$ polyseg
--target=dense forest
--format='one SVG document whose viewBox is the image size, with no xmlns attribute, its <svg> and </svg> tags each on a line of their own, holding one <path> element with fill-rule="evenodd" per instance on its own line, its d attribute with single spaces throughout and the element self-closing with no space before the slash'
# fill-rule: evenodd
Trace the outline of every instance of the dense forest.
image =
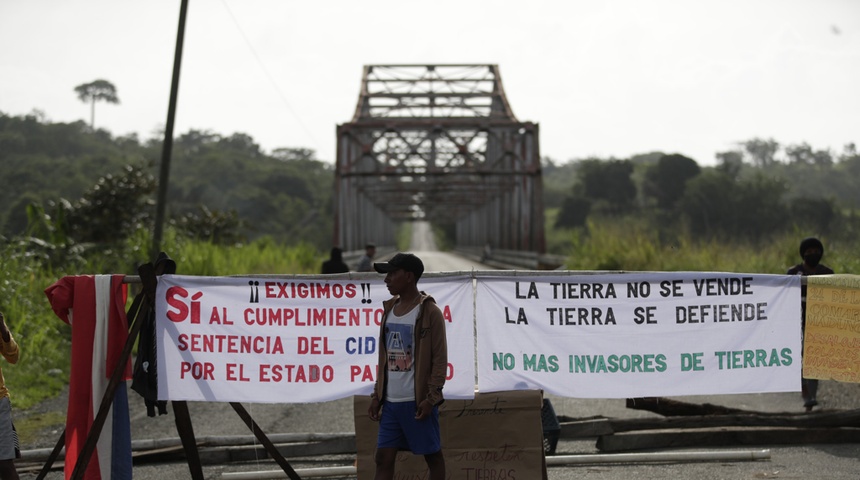
<svg viewBox="0 0 860 480">
<path fill-rule="evenodd" d="M 141 229 L 151 229 L 162 144 L 161 137 L 141 141 L 135 135 L 115 137 L 105 129 L 92 130 L 84 121 L 69 123 L 49 123 L 35 114 L 15 117 L 0 113 L 0 180 L 4 186 L 0 193 L 0 234 L 7 238 L 25 236 L 85 244 L 101 244 L 119 241 Z M 170 225 L 189 236 L 229 245 L 268 236 L 275 242 L 292 245 L 304 242 L 319 245 L 329 245 L 332 229 L 331 201 L 333 180 L 333 166 L 315 158 L 312 149 L 279 149 L 266 155 L 250 136 L 240 133 L 225 136 L 211 132 L 191 130 L 174 139 L 167 205 Z"/>
<path fill-rule="evenodd" d="M 717 153 L 717 165 L 704 167 L 693 159 L 681 155 L 656 152 L 634 156 L 628 159 L 601 159 L 593 158 L 558 164 L 551 159 L 543 159 L 545 202 L 548 213 L 548 229 L 562 230 L 587 228 L 590 222 L 625 218 L 654 230 L 668 244 L 679 238 L 716 239 L 730 243 L 765 244 L 773 237 L 793 232 L 800 236 L 815 235 L 853 239 L 860 229 L 860 189 L 860 156 L 853 143 L 845 145 L 842 152 L 815 149 L 807 144 L 781 146 L 776 140 L 755 138 L 737 143 L 737 149 Z M 557 241 L 566 241 L 550 234 Z"/>
<path fill-rule="evenodd" d="M 839 152 L 818 150 L 806 144 L 783 146 L 771 139 L 752 139 L 738 143 L 736 150 L 718 153 L 718 165 L 705 167 L 684 155 L 653 152 L 624 159 L 582 159 L 563 162 L 543 158 L 544 189 L 549 247 L 553 253 L 566 253 L 570 230 L 587 231 L 589 223 L 629 218 L 648 225 L 664 239 L 685 235 L 695 238 L 719 238 L 760 242 L 777 233 L 854 235 L 859 225 L 855 215 L 860 205 L 860 156 L 852 143 Z M 50 123 L 37 113 L 21 116 L 0 114 L 0 200 L 0 234 L 7 239 L 23 237 L 69 246 L 106 245 L 151 228 L 162 138 L 142 140 L 134 136 L 114 136 L 105 129 L 92 129 L 86 122 Z M 168 198 L 169 225 L 190 237 L 230 245 L 266 238 L 284 245 L 307 243 L 326 251 L 332 236 L 332 199 L 333 167 L 306 148 L 283 148 L 265 154 L 249 135 L 190 130 L 174 139 Z"/>
</svg>

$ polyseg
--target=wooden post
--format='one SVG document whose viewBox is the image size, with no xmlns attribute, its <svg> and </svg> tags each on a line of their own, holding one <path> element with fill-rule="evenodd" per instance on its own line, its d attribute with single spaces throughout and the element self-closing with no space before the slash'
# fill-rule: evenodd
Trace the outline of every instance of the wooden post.
<svg viewBox="0 0 860 480">
<path fill-rule="evenodd" d="M 194 435 L 190 414 L 187 406 L 187 402 L 183 401 L 173 401 L 172 404 L 175 418 L 175 422 L 186 456 L 187 461 L 191 475 L 194 480 L 203 480 L 202 464 L 200 460 L 199 453 Z"/>
<path fill-rule="evenodd" d="M 295 471 L 266 435 L 259 427 L 249 414 L 239 402 L 231 402 L 230 404 L 241 418 L 251 430 L 272 457 L 281 467 L 291 480 L 302 480 Z"/>
<path fill-rule="evenodd" d="M 35 480 L 43 480 L 50 471 L 54 463 L 58 457 L 60 452 L 64 446 L 65 440 L 65 429 L 60 435 L 56 444 L 53 450 L 49 456 L 45 464 L 37 476 Z"/>
</svg>

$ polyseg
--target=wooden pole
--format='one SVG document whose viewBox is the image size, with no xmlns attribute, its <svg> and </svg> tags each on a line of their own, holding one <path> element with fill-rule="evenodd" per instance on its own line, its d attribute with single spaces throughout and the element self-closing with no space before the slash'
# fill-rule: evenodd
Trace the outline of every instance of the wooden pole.
<svg viewBox="0 0 860 480">
<path fill-rule="evenodd" d="M 50 454 L 39 474 L 37 475 L 36 480 L 43 480 L 50 471 L 52 467 L 59 455 L 65 443 L 65 429 L 60 435 L 56 444 L 54 448 Z"/>
<path fill-rule="evenodd" d="M 175 418 L 175 422 L 186 456 L 192 480 L 203 480 L 202 463 L 200 459 L 193 431 L 193 427 L 186 401 L 173 401 L 172 404 Z"/>
<path fill-rule="evenodd" d="M 279 465 L 291 480 L 302 480 L 295 471 L 266 435 L 259 427 L 250 415 L 239 402 L 231 402 L 230 404 L 241 418 L 251 430 L 272 457 Z"/>
<path fill-rule="evenodd" d="M 156 210 L 152 249 L 149 257 L 153 259 L 161 250 L 161 244 L 163 233 L 163 226 L 165 218 L 167 190 L 168 188 L 174 125 L 180 74 L 188 0 L 182 0 L 180 10 L 179 23 L 175 50 L 174 63 L 167 120 L 165 128 L 157 196 Z"/>
</svg>

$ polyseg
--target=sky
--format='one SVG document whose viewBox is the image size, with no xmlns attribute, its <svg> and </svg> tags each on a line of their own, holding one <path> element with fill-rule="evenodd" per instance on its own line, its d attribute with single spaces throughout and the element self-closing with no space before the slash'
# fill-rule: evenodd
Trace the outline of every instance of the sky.
<svg viewBox="0 0 860 480">
<path fill-rule="evenodd" d="M 715 153 L 737 148 L 737 143 L 754 138 L 774 139 L 782 145 L 803 143 L 840 153 L 846 143 L 860 143 L 860 2 L 853 0 L 491 0 L 435 0 L 431 2 L 395 0 L 189 0 L 175 130 L 177 136 L 194 128 L 228 136 L 237 132 L 248 134 L 267 152 L 280 147 L 312 148 L 321 160 L 334 161 L 337 125 L 350 122 L 357 101 L 364 64 L 498 64 L 509 103 L 518 119 L 540 124 L 540 153 L 559 163 L 588 157 L 619 158 L 655 151 L 684 154 L 704 165 L 716 164 Z M 0 113 L 21 116 L 38 110 L 51 122 L 90 121 L 90 106 L 78 100 L 74 87 L 102 78 L 116 86 L 120 104 L 97 103 L 94 124 L 116 136 L 136 133 L 141 140 L 164 137 L 181 0 L 0 0 Z"/>
</svg>

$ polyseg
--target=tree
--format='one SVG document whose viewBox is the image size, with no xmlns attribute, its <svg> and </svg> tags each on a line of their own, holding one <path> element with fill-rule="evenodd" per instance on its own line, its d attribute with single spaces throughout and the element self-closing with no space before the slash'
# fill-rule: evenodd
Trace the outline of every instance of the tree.
<svg viewBox="0 0 860 480">
<path fill-rule="evenodd" d="M 693 234 L 699 237 L 738 238 L 757 240 L 781 229 L 788 225 L 788 211 L 780 201 L 785 191 L 785 186 L 782 181 L 759 173 L 747 180 L 735 181 L 726 174 L 718 170 L 708 170 L 690 180 L 684 195 L 678 205 L 682 215 Z"/>
<path fill-rule="evenodd" d="M 557 216 L 555 224 L 555 228 L 568 228 L 585 226 L 587 218 L 591 209 L 591 201 L 586 198 L 579 196 L 573 195 L 565 198 Z"/>
<path fill-rule="evenodd" d="M 781 145 L 773 139 L 766 139 L 754 138 L 741 143 L 752 159 L 753 164 L 759 167 L 768 167 L 772 165 L 776 162 L 775 155 Z"/>
<path fill-rule="evenodd" d="M 829 191 L 834 193 L 837 197 L 839 203 L 854 208 L 860 208 L 860 190 L 856 187 L 860 180 L 860 153 L 858 153 L 855 145 L 851 143 L 844 146 L 843 152 L 839 157 L 839 162 L 835 168 L 836 180 L 829 187 Z"/>
<path fill-rule="evenodd" d="M 94 129 L 94 111 L 96 101 L 103 101 L 115 104 L 119 103 L 116 87 L 110 82 L 101 78 L 90 83 L 78 85 L 74 90 L 77 94 L 79 99 L 83 102 L 89 102 L 91 105 L 91 117 L 90 128 Z"/>
<path fill-rule="evenodd" d="M 821 166 L 831 166 L 833 162 L 833 157 L 830 151 L 826 149 L 814 151 L 810 145 L 805 142 L 797 145 L 789 145 L 785 147 L 785 152 L 790 163 Z"/>
<path fill-rule="evenodd" d="M 307 148 L 295 148 L 281 147 L 273 150 L 271 156 L 276 159 L 286 162 L 302 160 L 316 160 L 316 154 L 315 150 Z"/>
<path fill-rule="evenodd" d="M 218 142 L 218 147 L 232 150 L 234 153 L 243 155 L 248 159 L 259 157 L 261 154 L 259 146 L 255 143 L 253 138 L 246 134 L 237 132 L 228 137 L 221 137 Z"/>
<path fill-rule="evenodd" d="M 731 151 L 719 152 L 715 154 L 719 162 L 717 166 L 717 170 L 728 176 L 731 180 L 738 180 L 743 164 L 743 151 L 733 150 Z"/>
<path fill-rule="evenodd" d="M 854 158 L 858 157 L 858 154 L 856 146 L 853 142 L 844 145 L 843 149 L 843 153 L 840 157 L 840 160 L 844 160 L 850 158 Z"/>
<path fill-rule="evenodd" d="M 579 181 L 583 191 L 584 197 L 594 200 L 601 200 L 605 202 L 612 213 L 621 213 L 629 209 L 636 197 L 636 187 L 632 180 L 633 164 L 628 160 L 611 160 L 605 161 L 594 159 L 589 159 L 581 162 L 578 173 Z"/>
<path fill-rule="evenodd" d="M 687 181 L 699 174 L 701 170 L 698 164 L 692 159 L 679 154 L 662 155 L 655 165 L 649 167 L 646 173 L 645 189 L 649 196 L 655 198 L 660 209 L 668 210 L 672 209 L 683 194 Z"/>
<path fill-rule="evenodd" d="M 838 208 L 832 199 L 804 197 L 799 197 L 792 200 L 789 204 L 789 210 L 791 213 L 791 219 L 796 227 L 801 231 L 810 231 L 824 233 L 829 233 L 831 230 L 831 226 L 835 224 L 839 214 Z"/>
<path fill-rule="evenodd" d="M 735 183 L 731 177 L 720 171 L 714 170 L 705 172 L 690 181 L 679 205 L 682 215 L 686 220 L 691 232 L 698 237 L 711 237 L 723 233 L 731 223 L 733 204 L 732 200 L 735 193 Z"/>
<path fill-rule="evenodd" d="M 152 198 L 157 186 L 154 176 L 149 173 L 145 167 L 131 165 L 127 165 L 122 173 L 117 175 L 107 174 L 98 179 L 97 183 L 84 193 L 81 199 L 71 205 L 66 215 L 70 236 L 78 242 L 88 242 L 100 244 L 116 243 L 142 228 L 149 226 Z"/>
</svg>

